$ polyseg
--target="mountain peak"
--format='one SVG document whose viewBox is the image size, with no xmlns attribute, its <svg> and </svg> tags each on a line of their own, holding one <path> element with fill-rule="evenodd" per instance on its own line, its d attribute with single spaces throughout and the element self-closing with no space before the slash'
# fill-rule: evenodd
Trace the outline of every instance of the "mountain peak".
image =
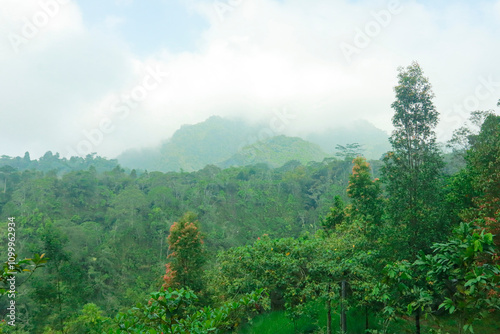
<svg viewBox="0 0 500 334">
<path fill-rule="evenodd" d="M 190 125 L 184 125 L 174 133 L 170 139 L 156 148 L 148 148 L 140 150 L 130 150 L 123 153 L 117 158 L 124 167 L 163 171 L 192 171 L 199 170 L 210 164 L 225 167 L 257 163 L 265 163 L 276 168 L 291 160 L 297 160 L 303 163 L 310 161 L 320 161 L 329 154 L 333 156 L 335 146 L 356 142 L 363 145 L 367 158 L 378 158 L 390 148 L 387 134 L 365 121 L 354 122 L 352 126 L 332 128 L 321 133 L 312 134 L 303 138 L 280 135 L 256 142 L 263 126 L 251 125 L 240 119 L 229 119 L 218 116 L 211 116 L 202 122 Z"/>
</svg>

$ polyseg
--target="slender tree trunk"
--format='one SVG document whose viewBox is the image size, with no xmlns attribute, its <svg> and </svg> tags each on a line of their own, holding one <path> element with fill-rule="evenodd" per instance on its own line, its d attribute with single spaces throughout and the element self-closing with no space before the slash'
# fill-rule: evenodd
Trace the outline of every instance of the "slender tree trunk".
<svg viewBox="0 0 500 334">
<path fill-rule="evenodd" d="M 369 328 L 369 317 L 368 306 L 365 306 L 365 330 L 368 330 Z"/>
<path fill-rule="evenodd" d="M 162 261 L 162 257 L 163 243 L 163 231 L 161 231 L 160 236 L 161 243 L 160 246 L 160 256 L 159 260 L 161 264 Z"/>
<path fill-rule="evenodd" d="M 327 334 L 332 334 L 331 317 L 331 306 L 330 301 L 328 298 L 327 305 Z"/>
<path fill-rule="evenodd" d="M 331 306 L 330 293 L 331 287 L 332 286 L 328 285 L 328 295 L 326 303 L 327 311 L 327 334 L 332 334 L 331 317 Z"/>
<path fill-rule="evenodd" d="M 64 327 L 62 315 L 62 301 L 60 287 L 60 280 L 59 275 L 58 273 L 57 278 L 56 287 L 58 304 L 59 308 L 59 324 L 61 331 L 61 333 L 64 329 Z"/>
<path fill-rule="evenodd" d="M 460 315 L 458 321 L 458 332 L 459 334 L 463 334 L 464 332 L 463 333 L 464 320 L 462 315 Z"/>
<path fill-rule="evenodd" d="M 341 324 L 341 332 L 342 334 L 346 334 L 347 332 L 346 317 L 345 304 L 344 306 L 346 295 L 346 282 L 344 279 L 341 283 L 341 315 L 340 320 Z"/>
<path fill-rule="evenodd" d="M 415 317 L 416 333 L 416 334 L 420 334 L 421 333 L 420 320 L 420 309 L 417 309 L 416 315 Z"/>
</svg>

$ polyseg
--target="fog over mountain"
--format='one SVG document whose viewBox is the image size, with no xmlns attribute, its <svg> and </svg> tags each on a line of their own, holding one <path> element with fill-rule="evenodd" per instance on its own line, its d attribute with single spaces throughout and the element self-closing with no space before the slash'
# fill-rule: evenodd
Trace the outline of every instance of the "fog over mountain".
<svg viewBox="0 0 500 334">
<path fill-rule="evenodd" d="M 265 163 L 273 167 L 278 167 L 291 160 L 297 160 L 303 163 L 311 161 L 321 161 L 328 156 L 334 156 L 336 146 L 357 142 L 362 145 L 364 155 L 373 159 L 379 159 L 382 154 L 390 149 L 386 133 L 365 121 L 358 121 L 344 127 L 335 127 L 320 133 L 312 134 L 305 138 L 283 136 L 283 130 L 277 118 L 268 126 L 264 123 L 249 123 L 239 119 L 230 119 L 213 116 L 203 122 L 192 125 L 184 125 L 170 138 L 160 145 L 138 149 L 129 150 L 119 155 L 117 159 L 123 167 L 163 171 L 193 171 L 201 169 L 210 163 L 221 167 L 244 166 L 259 163 Z"/>
<path fill-rule="evenodd" d="M 97 333 L 187 333 L 284 334 L 382 333 L 387 334 L 500 333 L 500 44 L 500 0 L 0 0 L 0 287 L 0 334 Z"/>
<path fill-rule="evenodd" d="M 306 138 L 333 128 L 344 127 L 359 119 L 366 120 L 388 133 L 392 131 L 391 119 L 397 68 L 418 61 L 433 86 L 436 106 L 442 117 L 437 132 L 440 140 L 448 139 L 454 129 L 461 125 L 470 111 L 493 108 L 500 94 L 500 68 L 493 66 L 500 58 L 500 0 L 464 1 L 370 1 L 332 0 L 302 1 L 285 0 L 217 1 L 208 0 L 148 1 L 25 0 L 21 1 L 0 0 L 0 121 L 0 153 L 20 157 L 28 150 L 35 159 L 49 151 L 58 152 L 65 157 L 93 153 L 111 158 L 130 148 L 151 147 L 172 136 L 184 124 L 198 124 L 213 115 L 264 123 L 266 129 L 278 112 L 294 115 L 283 131 L 285 135 Z"/>
</svg>

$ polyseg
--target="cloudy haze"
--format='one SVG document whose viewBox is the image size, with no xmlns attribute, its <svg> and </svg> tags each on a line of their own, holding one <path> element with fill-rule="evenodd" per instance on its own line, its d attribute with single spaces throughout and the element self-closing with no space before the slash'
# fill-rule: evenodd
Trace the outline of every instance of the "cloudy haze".
<svg viewBox="0 0 500 334">
<path fill-rule="evenodd" d="M 278 113 L 293 114 L 293 120 L 287 124 L 286 133 L 292 135 L 305 134 L 364 118 L 389 133 L 391 129 L 393 87 L 396 83 L 397 68 L 418 61 L 432 84 L 436 95 L 435 103 L 442 117 L 437 133 L 442 141 L 466 118 L 468 110 L 495 108 L 500 95 L 500 1 L 437 1 L 255 0 L 100 0 L 40 0 L 0 0 L 0 154 L 15 156 L 30 151 L 35 158 L 50 150 L 64 156 L 94 153 L 113 158 L 127 148 L 155 145 L 171 136 L 181 125 L 200 122 L 212 115 L 243 118 L 252 121 L 266 121 Z"/>
</svg>

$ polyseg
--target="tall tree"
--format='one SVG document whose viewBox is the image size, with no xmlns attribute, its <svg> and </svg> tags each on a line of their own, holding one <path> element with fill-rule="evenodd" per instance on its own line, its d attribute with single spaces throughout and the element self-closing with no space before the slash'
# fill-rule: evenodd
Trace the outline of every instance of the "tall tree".
<svg viewBox="0 0 500 334">
<path fill-rule="evenodd" d="M 179 222 L 175 222 L 170 229 L 170 234 L 168 238 L 169 250 L 170 254 L 168 256 L 170 262 L 167 266 L 166 274 L 164 277 L 165 283 L 164 288 L 179 286 L 186 288 L 190 288 L 197 292 L 201 291 L 203 287 L 202 274 L 205 260 L 203 238 L 199 229 L 199 225 L 195 215 L 191 213 L 186 213 Z"/>
<path fill-rule="evenodd" d="M 356 143 L 351 143 L 344 146 L 338 144 L 335 148 L 337 151 L 335 155 L 341 158 L 345 161 L 350 161 L 356 157 L 361 155 L 364 150 L 365 152 L 365 149 L 360 144 Z"/>
<path fill-rule="evenodd" d="M 398 83 L 395 87 L 396 99 L 391 106 L 395 112 L 392 121 L 395 128 L 390 139 L 393 150 L 386 155 L 384 159 L 385 164 L 382 170 L 387 192 L 389 196 L 389 213 L 394 223 L 399 225 L 402 233 L 406 238 L 406 242 L 410 257 L 414 257 L 419 250 L 428 250 L 433 241 L 441 234 L 444 227 L 440 225 L 440 172 L 444 165 L 437 145 L 434 129 L 438 122 L 438 113 L 432 101 L 434 95 L 429 82 L 418 63 L 414 62 L 406 68 L 399 68 Z"/>
</svg>

